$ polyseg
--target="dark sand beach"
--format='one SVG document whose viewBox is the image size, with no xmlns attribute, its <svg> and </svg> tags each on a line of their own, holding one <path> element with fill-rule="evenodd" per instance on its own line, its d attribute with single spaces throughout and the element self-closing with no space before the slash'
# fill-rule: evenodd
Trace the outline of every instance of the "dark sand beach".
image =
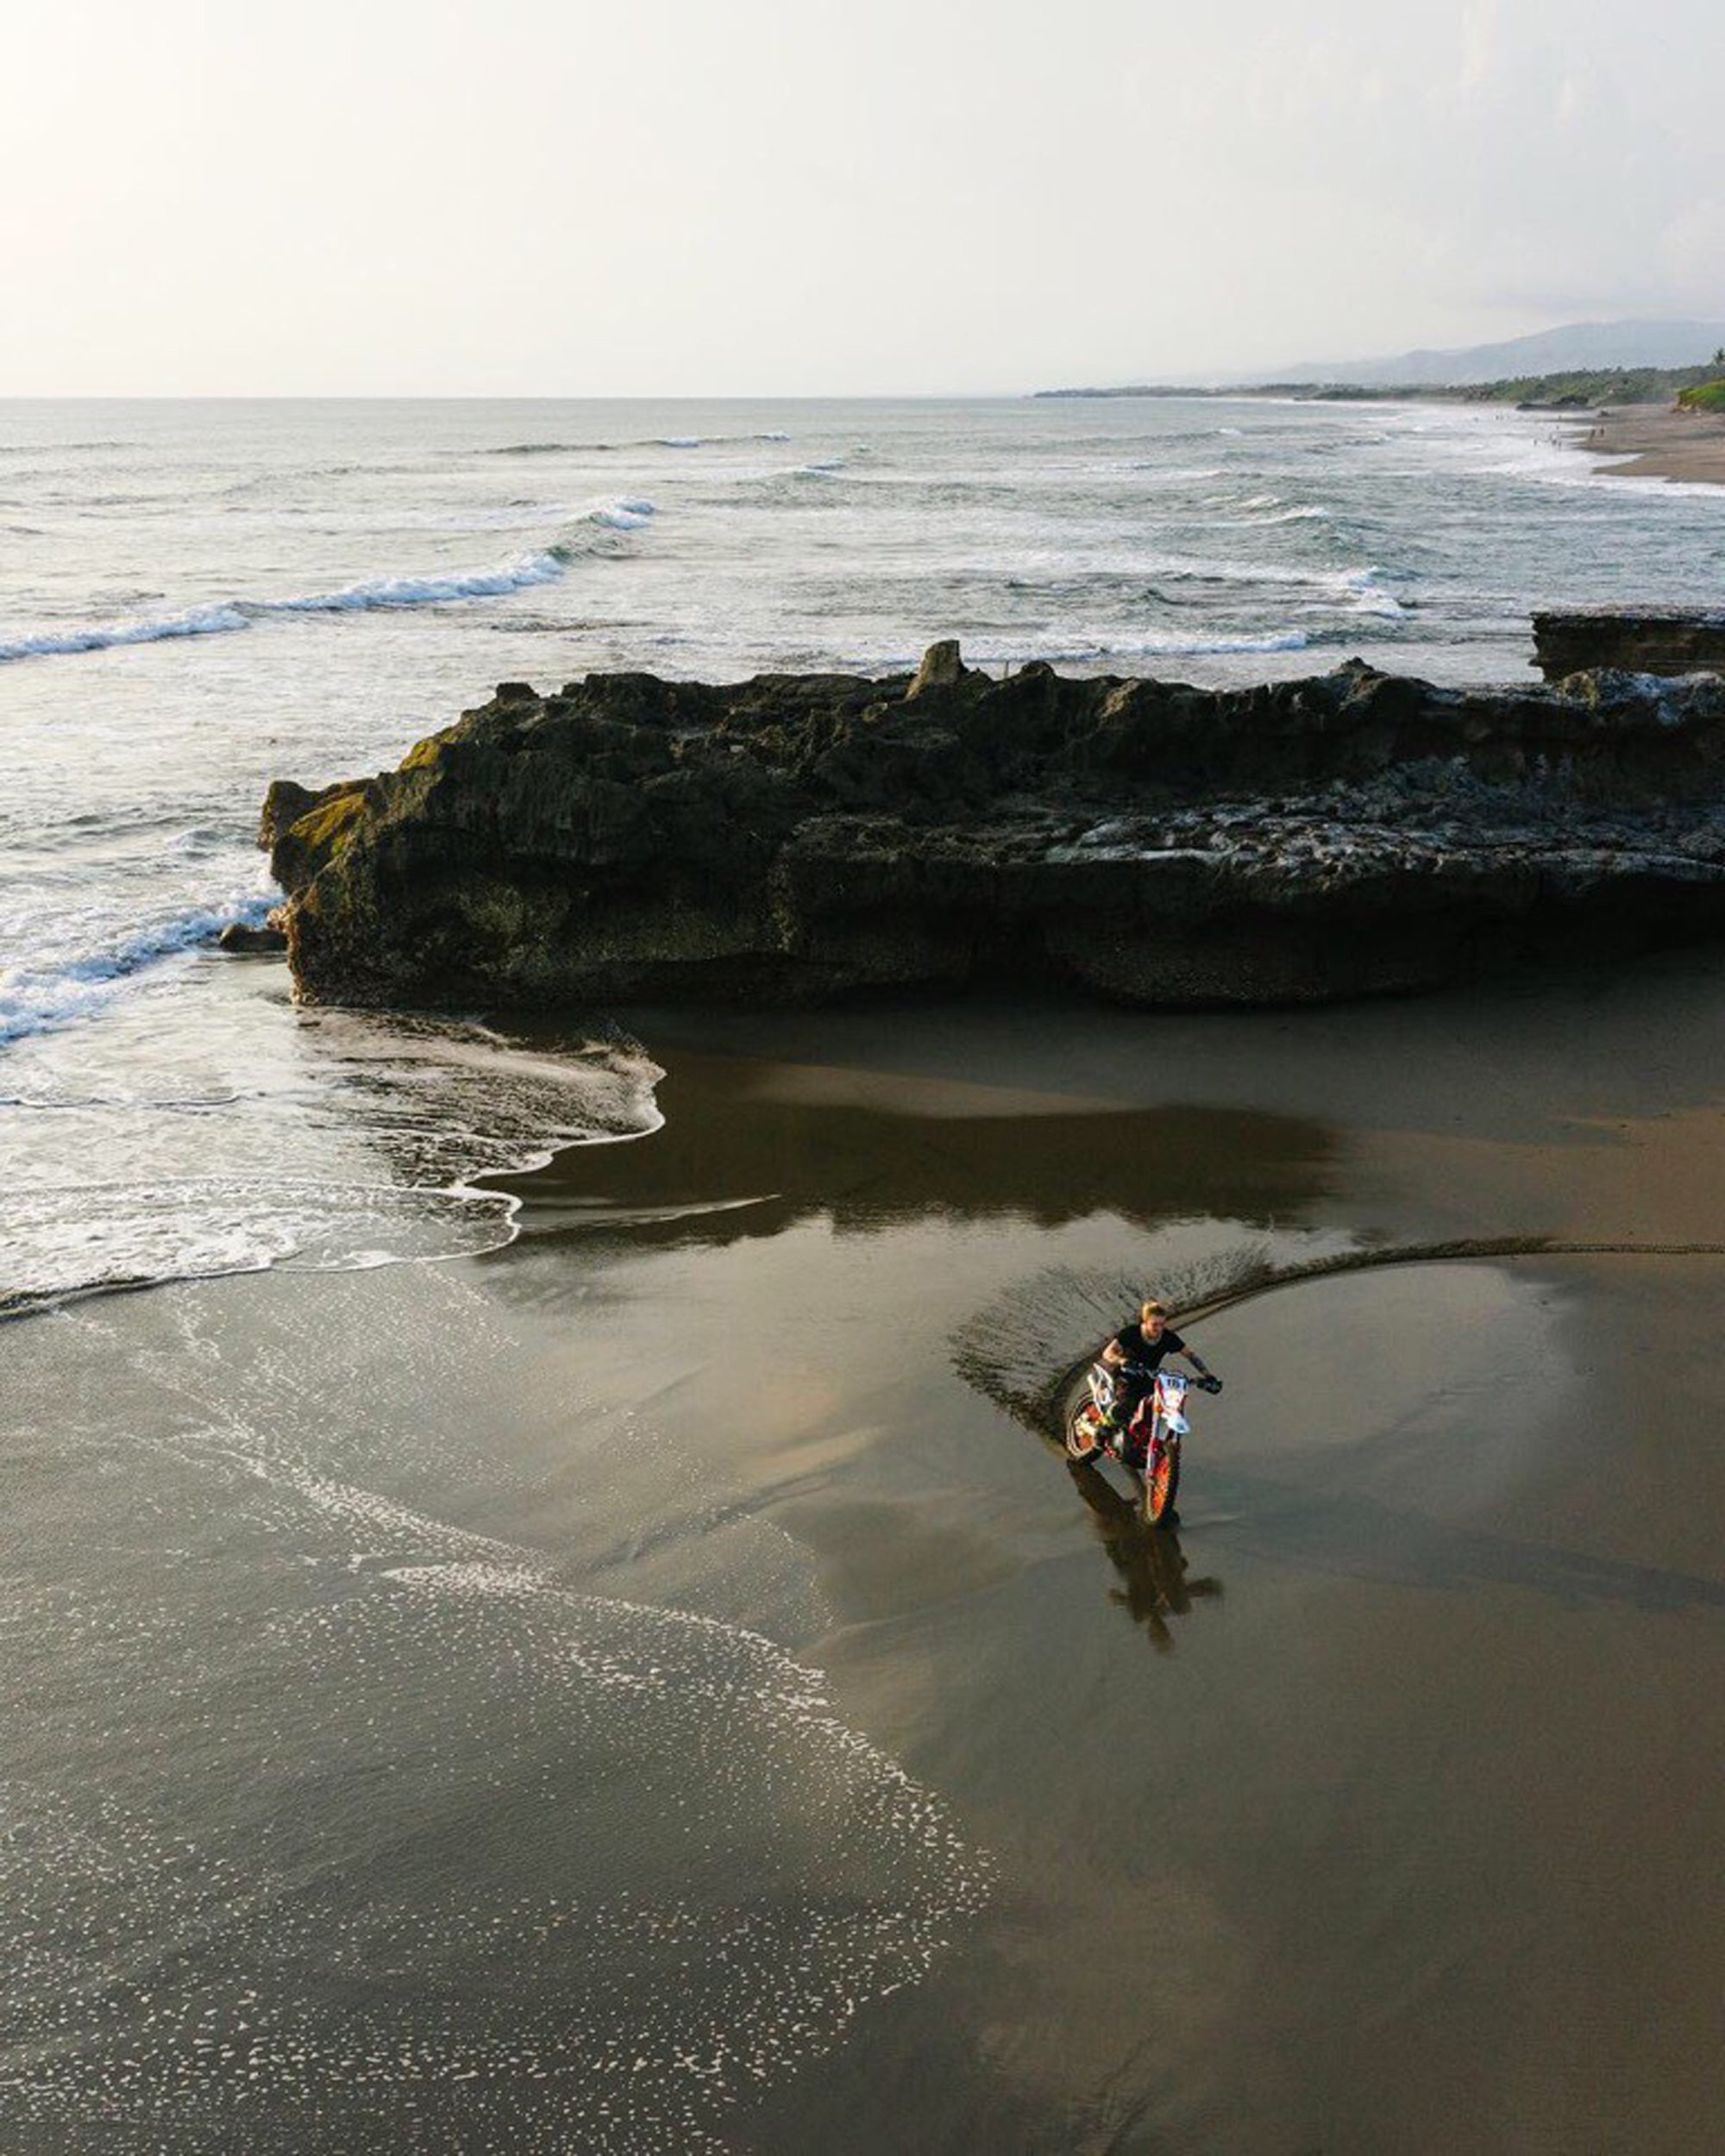
<svg viewBox="0 0 1725 2156">
<path fill-rule="evenodd" d="M 1725 484 L 1725 416 L 1685 412 L 1673 407 L 1626 406 L 1606 411 L 1578 442 L 1590 453 L 1624 460 L 1609 467 L 1611 476 L 1662 479 L 1690 483 Z"/>
<path fill-rule="evenodd" d="M 666 1125 L 634 1143 L 577 1148 L 519 1181 L 524 1233 L 491 1257 L 321 1278 L 275 1275 L 93 1302 L 10 1331 L 16 1379 L 56 1409 L 53 1438 L 10 1458 L 7 1509 L 41 1593 L 6 1682 L 28 1759 L 70 1764 L 72 1798 L 21 1826 L 45 1867 L 29 1952 L 17 1940 L 1 2139 L 22 2151 L 681 2150 L 1371 2156 L 1710 2147 L 1725 2094 L 1717 2027 L 1725 1634 L 1723 1258 L 1649 1250 L 1717 1238 L 1725 1213 L 1725 990 L 1706 955 L 1597 978 L 1320 1012 L 1182 1018 L 978 1004 L 760 1017 L 642 1015 Z M 1145 1531 L 1120 1483 L 1068 1463 L 1008 1407 L 1097 1337 L 1129 1282 L 1189 1297 L 1251 1267 L 1470 1236 L 1626 1244 L 1638 1250 L 1382 1267 L 1248 1298 L 1194 1332 L 1227 1390 L 1197 1406 L 1177 1532 Z"/>
</svg>

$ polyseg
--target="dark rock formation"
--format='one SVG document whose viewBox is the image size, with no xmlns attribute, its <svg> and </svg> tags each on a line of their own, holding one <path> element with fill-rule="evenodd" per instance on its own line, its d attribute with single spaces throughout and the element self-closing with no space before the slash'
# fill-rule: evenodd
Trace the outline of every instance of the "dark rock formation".
<svg viewBox="0 0 1725 2156">
<path fill-rule="evenodd" d="M 223 928 L 217 938 L 218 947 L 228 953 L 243 956 L 279 955 L 288 950 L 288 937 L 284 927 L 274 925 L 253 926 L 240 923 L 231 923 Z"/>
<path fill-rule="evenodd" d="M 313 793 L 278 782 L 264 815 L 299 993 L 317 1000 L 497 1007 L 665 998 L 800 999 L 887 983 L 1063 981 L 1145 1004 L 1295 1000 L 1417 986 L 1529 959 L 1609 953 L 1725 926 L 1725 684 L 1708 677 L 1665 684 L 1601 673 L 1551 689 L 1448 692 L 1351 663 L 1326 678 L 1220 693 L 1151 680 L 1067 680 L 1037 664 L 1000 683 L 964 667 L 951 646 L 935 648 L 914 680 L 768 676 L 731 687 L 599 674 L 545 698 L 517 683 L 416 748 L 396 771 Z"/>
<path fill-rule="evenodd" d="M 1698 671 L 1725 671 L 1725 606 L 1716 610 L 1648 606 L 1632 611 L 1590 610 L 1540 611 L 1532 617 L 1537 662 L 1548 681 L 1560 681 L 1571 675 L 1595 669 L 1611 669 L 1672 678 Z"/>
</svg>

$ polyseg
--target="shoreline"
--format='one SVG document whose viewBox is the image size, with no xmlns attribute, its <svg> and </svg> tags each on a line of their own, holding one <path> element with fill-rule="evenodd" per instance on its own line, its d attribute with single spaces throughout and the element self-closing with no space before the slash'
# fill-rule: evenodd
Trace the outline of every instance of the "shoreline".
<svg viewBox="0 0 1725 2156">
<path fill-rule="evenodd" d="M 1672 407 L 1622 406 L 1604 410 L 1584 434 L 1578 434 L 1571 445 L 1596 456 L 1621 460 L 1602 467 L 1601 475 L 1608 478 L 1653 479 L 1690 484 L 1725 486 L 1725 418 L 1681 411 Z"/>
<path fill-rule="evenodd" d="M 1434 2071 L 1494 2115 L 1538 2096 L 1559 2143 L 1600 2133 L 1695 2147 L 1721 2096 L 1703 2028 L 1722 1946 L 1697 1890 L 1719 1834 L 1719 1460 L 1703 1442 L 1725 1397 L 1716 1272 L 1682 1257 L 1506 1257 L 1512 1240 L 1709 1234 L 1725 1171 L 1714 1137 L 1725 1009 L 1711 962 L 1682 959 L 1621 982 L 1190 1022 L 1173 1039 L 1122 1012 L 1064 1024 L 1057 1006 L 643 1014 L 665 1122 L 643 1144 L 576 1147 L 519 1178 L 521 1238 L 457 1266 L 223 1280 L 15 1334 L 17 1382 L 78 1438 L 16 1481 L 18 1544 L 49 1591 L 101 1610 L 52 1689 L 22 1657 L 12 1684 L 37 1819 L 112 1775 L 154 1834 L 97 1815 L 82 1870 L 43 1852 L 13 1889 L 11 1938 L 47 1941 L 29 1976 L 29 2079 L 0 2096 L 5 2146 L 34 2146 L 51 2102 L 66 2156 L 98 2148 L 108 2090 L 135 2052 L 164 2077 L 135 2101 L 154 2147 L 197 2115 L 292 2135 L 310 2090 L 327 2120 L 319 2151 L 414 2136 L 618 2150 L 610 2056 L 627 2059 L 634 2121 L 671 2117 L 763 2155 L 875 2156 L 880 2087 L 900 2088 L 906 2144 L 1056 2156 L 1134 2109 L 1169 2146 L 1199 2115 L 1230 2150 L 1340 2143 L 1445 2156 L 1453 2117 L 1421 2104 Z M 1180 1526 L 1145 1531 L 1117 1474 L 1071 1468 L 1003 1405 L 1094 1341 L 1132 1283 L 1171 1289 L 1464 1237 L 1497 1239 L 1500 1256 L 1334 1274 L 1201 1321 L 1227 1391 L 1194 1418 Z M 141 2003 L 122 1972 L 52 2055 L 34 2030 L 81 1984 L 80 1940 L 120 1921 L 160 1847 L 197 1844 L 202 1871 L 159 1886 L 141 1923 L 190 1922 L 202 1877 L 256 1883 L 260 1843 L 320 1860 L 317 1889 L 208 1916 L 198 1961 Z M 716 2081 L 687 2031 L 740 2048 L 784 1940 L 801 2000 L 843 1999 L 847 2015 Z M 366 1969 L 368 2016 L 417 2068 L 354 2082 L 352 2015 L 342 1964 Z M 194 2019 L 219 1987 L 305 2000 L 299 2027 Z M 1628 2009 L 1647 1936 L 1688 2015 L 1651 2028 Z M 1147 1965 L 1193 1978 L 1163 1987 L 1154 2060 L 1116 2013 Z M 1622 1427 L 1586 1420 L 1647 1359 L 1662 1373 Z M 1368 2074 L 1331 2009 L 1378 1997 Z M 1612 2015 L 1628 2035 L 1577 2066 L 1572 2027 Z M 1123 1864 L 1134 1825 L 1178 1810 L 1179 1835 Z M 461 2063 L 498 2040 L 523 2062 L 467 2080 Z M 1094 1789 L 1120 1793 L 1121 1832 L 1097 1837 Z M 677 1907 L 668 1950 L 639 1912 Z M 1634 1827 L 1634 1873 L 1600 1861 Z M 837 1878 L 859 1917 L 829 1924 Z"/>
</svg>

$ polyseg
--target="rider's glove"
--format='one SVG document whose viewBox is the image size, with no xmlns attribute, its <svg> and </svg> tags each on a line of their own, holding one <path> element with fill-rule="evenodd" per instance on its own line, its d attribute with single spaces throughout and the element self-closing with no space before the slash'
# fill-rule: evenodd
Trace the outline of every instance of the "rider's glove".
<svg viewBox="0 0 1725 2156">
<path fill-rule="evenodd" d="M 1220 1394 L 1222 1389 L 1222 1381 L 1218 1377 L 1211 1374 L 1207 1374 L 1200 1379 L 1201 1386 L 1206 1392 L 1214 1395 Z"/>
</svg>

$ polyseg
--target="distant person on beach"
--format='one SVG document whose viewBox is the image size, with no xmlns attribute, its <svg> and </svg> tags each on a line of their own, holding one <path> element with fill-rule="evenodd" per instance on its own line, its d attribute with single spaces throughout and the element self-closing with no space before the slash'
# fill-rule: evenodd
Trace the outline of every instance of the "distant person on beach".
<svg viewBox="0 0 1725 2156">
<path fill-rule="evenodd" d="M 1165 1306 L 1152 1298 L 1142 1303 L 1138 1321 L 1125 1327 L 1104 1348 L 1101 1359 L 1115 1375 L 1120 1388 L 1112 1417 L 1118 1428 L 1129 1429 L 1138 1406 L 1166 1356 L 1179 1355 L 1197 1372 L 1207 1390 L 1220 1391 L 1221 1384 L 1201 1358 L 1169 1325 Z"/>
</svg>

